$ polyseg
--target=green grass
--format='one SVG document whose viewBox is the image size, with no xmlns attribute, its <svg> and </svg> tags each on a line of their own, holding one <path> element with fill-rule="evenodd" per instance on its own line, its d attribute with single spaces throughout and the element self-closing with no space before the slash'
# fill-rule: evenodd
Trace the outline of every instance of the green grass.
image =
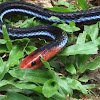
<svg viewBox="0 0 100 100">
<path fill-rule="evenodd" d="M 52 24 L 54 25 L 61 28 L 67 32 L 69 37 L 68 43 L 67 44 L 63 51 L 58 54 L 47 62 L 42 60 L 44 59 L 42 57 L 41 59 L 44 65 L 38 69 L 20 69 L 19 67 L 23 58 L 37 48 L 37 43 L 42 46 L 46 44 L 47 43 L 43 40 L 35 39 L 30 39 L 26 38 L 20 39 L 11 40 L 8 35 L 7 33 L 6 26 L 3 26 L 2 31 L 3 29 L 3 39 L 0 39 L 0 56 L 1 54 L 0 61 L 0 95 L 0 100 L 65 100 L 66 96 L 68 95 L 73 98 L 80 98 L 75 95 L 75 92 L 79 93 L 83 93 L 85 95 L 89 97 L 91 97 L 91 95 L 87 93 L 90 91 L 90 93 L 92 88 L 95 88 L 96 84 L 86 84 L 89 80 L 88 76 L 87 76 L 83 73 L 87 71 L 88 70 L 94 70 L 99 67 L 100 67 L 100 58 L 99 56 L 95 59 L 87 63 L 87 61 L 93 54 L 97 54 L 99 49 L 100 41 L 100 37 L 98 36 L 99 32 L 99 23 L 94 24 L 89 26 L 84 26 L 84 28 L 83 33 L 80 33 L 79 36 L 75 36 L 74 32 L 80 30 L 80 28 L 76 27 L 74 22 L 73 21 L 68 25 L 65 23 L 61 21 L 61 24 L 56 23 Z M 16 17 L 8 18 L 4 19 L 4 22 L 11 26 L 19 26 L 22 28 L 39 25 L 42 24 L 48 24 L 32 18 L 28 18 L 27 16 L 19 16 L 19 15 Z M 57 5 L 62 4 L 68 7 L 68 9 L 63 8 L 64 11 L 70 12 L 79 10 L 75 4 L 71 5 L 72 4 L 62 2 L 58 2 Z M 78 0 L 80 7 L 84 10 L 89 9 L 85 0 Z M 59 10 L 59 12 L 62 8 L 55 7 L 51 8 L 48 8 L 56 11 Z M 16 22 L 19 20 L 26 20 L 23 22 Z M 59 60 L 61 64 L 59 64 Z M 84 7 L 83 5 L 84 2 Z M 54 18 L 56 17 L 51 17 Z"/>
</svg>

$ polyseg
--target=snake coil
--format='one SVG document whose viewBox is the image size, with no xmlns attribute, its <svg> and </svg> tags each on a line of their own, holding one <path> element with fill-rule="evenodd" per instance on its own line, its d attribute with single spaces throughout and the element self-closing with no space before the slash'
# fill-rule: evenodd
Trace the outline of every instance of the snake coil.
<svg viewBox="0 0 100 100">
<path fill-rule="evenodd" d="M 54 26 L 46 25 L 41 25 L 33 27 L 25 28 L 19 28 L 11 27 L 6 25 L 7 30 L 10 37 L 18 38 L 31 37 L 48 37 L 52 39 L 53 41 L 46 45 L 41 47 L 38 49 L 29 54 L 22 62 L 20 68 L 30 68 L 35 69 L 41 66 L 42 64 L 41 60 L 39 59 L 41 58 L 40 55 L 42 55 L 44 59 L 45 62 L 54 56 L 59 52 L 60 52 L 65 45 L 66 45 L 68 38 L 66 32 L 59 28 Z M 6 15 L 14 14 L 18 13 L 25 14 L 38 17 L 38 18 L 51 22 L 59 22 L 59 20 L 55 19 L 48 19 L 52 16 L 55 16 L 59 18 L 61 20 L 66 23 L 70 23 L 72 20 L 77 24 L 83 23 L 87 23 L 96 22 L 100 20 L 100 7 L 84 11 L 70 12 L 57 12 L 48 10 L 40 7 L 33 4 L 28 3 L 21 1 L 9 1 L 11 2 L 7 2 L 0 4 L 0 32 L 1 36 L 3 34 L 2 29 L 3 24 L 4 26 L 3 19 Z"/>
</svg>

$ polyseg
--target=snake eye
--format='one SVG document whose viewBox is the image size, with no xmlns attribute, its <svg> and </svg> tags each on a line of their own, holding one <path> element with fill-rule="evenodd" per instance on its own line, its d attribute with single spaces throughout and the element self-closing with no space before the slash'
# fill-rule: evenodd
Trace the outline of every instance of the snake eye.
<svg viewBox="0 0 100 100">
<path fill-rule="evenodd" d="M 34 61 L 30 64 L 33 66 L 37 63 Z"/>
</svg>

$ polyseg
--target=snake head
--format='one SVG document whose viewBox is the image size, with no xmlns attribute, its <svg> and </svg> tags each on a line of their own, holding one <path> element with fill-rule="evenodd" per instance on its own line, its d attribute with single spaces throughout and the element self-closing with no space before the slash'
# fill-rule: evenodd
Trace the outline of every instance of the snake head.
<svg viewBox="0 0 100 100">
<path fill-rule="evenodd" d="M 51 49 L 47 49 L 43 50 L 39 51 L 41 50 L 36 50 L 29 54 L 22 62 L 20 66 L 20 68 L 22 68 L 27 69 L 25 68 L 37 69 L 38 68 L 43 64 L 41 60 L 41 54 L 45 62 L 46 61 L 48 60 L 57 54 L 60 50 L 59 48 L 53 48 Z"/>
<path fill-rule="evenodd" d="M 40 55 L 44 52 L 42 51 L 37 52 L 37 50 L 34 51 L 27 56 L 22 62 L 20 66 L 21 69 L 25 69 L 28 68 L 35 69 L 41 66 L 42 64 L 41 58 Z"/>
</svg>

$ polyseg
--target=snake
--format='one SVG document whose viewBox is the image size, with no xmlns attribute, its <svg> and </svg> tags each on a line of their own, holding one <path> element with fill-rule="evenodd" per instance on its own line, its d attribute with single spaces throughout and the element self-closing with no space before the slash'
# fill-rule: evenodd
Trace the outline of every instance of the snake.
<svg viewBox="0 0 100 100">
<path fill-rule="evenodd" d="M 68 39 L 67 33 L 63 30 L 62 29 L 55 26 L 47 25 L 41 25 L 25 28 L 19 28 L 13 27 L 6 25 L 7 30 L 9 37 L 14 38 L 45 38 L 49 38 L 53 40 L 49 43 L 39 48 L 32 52 L 27 56 L 25 57 L 21 63 L 20 68 L 23 69 L 21 68 L 27 69 L 25 68 L 36 69 L 38 68 L 43 64 L 41 60 L 41 56 L 43 57 L 44 61 L 47 61 L 53 57 L 63 49 L 67 43 Z M 31 16 L 34 16 L 40 19 L 45 21 L 54 23 L 58 22 L 59 24 L 59 20 L 57 19 L 49 19 L 53 16 L 57 17 L 65 23 L 68 24 L 72 21 L 73 21 L 77 24 L 82 24 L 87 23 L 96 22 L 100 20 L 100 7 L 95 8 L 91 9 L 78 11 L 74 12 L 62 12 L 52 11 L 41 7 L 33 4 L 22 1 L 7 1 L 9 2 L 1 3 L 0 6 L 0 35 L 3 35 L 2 26 L 5 25 L 5 24 L 3 20 L 4 17 L 10 15 L 19 13 L 20 14 Z"/>
</svg>

